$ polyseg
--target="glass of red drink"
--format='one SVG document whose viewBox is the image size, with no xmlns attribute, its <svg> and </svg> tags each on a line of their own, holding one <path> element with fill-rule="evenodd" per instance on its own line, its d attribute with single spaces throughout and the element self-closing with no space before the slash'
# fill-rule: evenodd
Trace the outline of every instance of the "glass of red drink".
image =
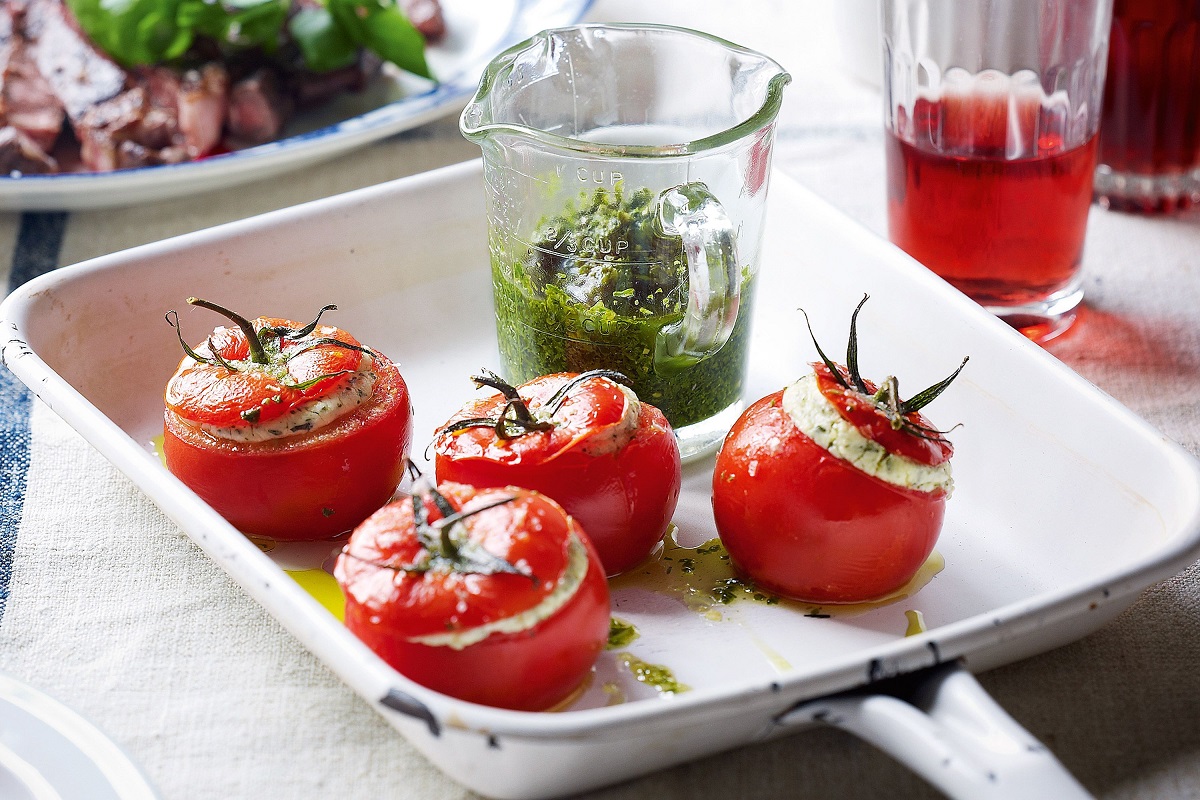
<svg viewBox="0 0 1200 800">
<path fill-rule="evenodd" d="M 1067 329 L 1083 296 L 1080 270 L 1095 167 L 1112 0 L 882 0 L 889 237 L 892 241 L 940 276 L 1036 341 L 1045 341 Z"/>
<path fill-rule="evenodd" d="M 1164 212 L 1200 204 L 1200 0 L 1114 0 L 1114 5 L 1095 191 L 1101 204 L 1119 211 Z"/>
</svg>

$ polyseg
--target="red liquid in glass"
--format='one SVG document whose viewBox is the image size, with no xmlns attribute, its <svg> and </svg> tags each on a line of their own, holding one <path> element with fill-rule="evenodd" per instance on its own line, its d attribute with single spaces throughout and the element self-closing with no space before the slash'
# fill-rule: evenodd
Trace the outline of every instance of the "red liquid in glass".
<svg viewBox="0 0 1200 800">
<path fill-rule="evenodd" d="M 1102 110 L 1099 162 L 1119 174 L 1142 176 L 1177 176 L 1200 165 L 1200 0 L 1115 0 L 1104 100 Z M 1191 203 L 1186 193 L 1178 200 L 1183 206 Z M 1124 207 L 1119 200 L 1114 205 Z"/>
<path fill-rule="evenodd" d="M 886 137 L 889 236 L 898 246 L 983 305 L 1009 307 L 1037 304 L 1070 284 L 1080 266 L 1095 164 L 1096 136 L 1073 148 L 1066 147 L 1056 116 L 1045 111 L 1038 101 L 1022 102 L 1004 95 L 991 94 L 916 101 L 911 120 L 900 116 L 896 129 L 909 132 L 905 141 L 890 131 Z"/>
</svg>

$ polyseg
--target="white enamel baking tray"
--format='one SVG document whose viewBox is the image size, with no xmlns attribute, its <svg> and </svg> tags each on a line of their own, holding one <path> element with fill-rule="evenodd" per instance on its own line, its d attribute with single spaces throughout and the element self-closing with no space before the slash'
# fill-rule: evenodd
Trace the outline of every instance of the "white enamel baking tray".
<svg viewBox="0 0 1200 800">
<path fill-rule="evenodd" d="M 573 705 L 558 713 L 509 712 L 466 704 L 415 686 L 378 659 L 279 566 L 318 566 L 331 549 L 260 551 L 165 471 L 149 444 L 161 430 L 161 390 L 181 354 L 163 314 L 176 308 L 193 339 L 214 325 L 213 317 L 183 304 L 193 294 L 255 313 L 306 318 L 324 303 L 338 303 L 337 321 L 399 362 L 415 398 L 417 457 L 433 431 L 472 391 L 467 375 L 496 361 L 479 164 L 472 162 L 96 259 L 38 278 L 2 304 L 6 362 L 20 378 L 129 476 L 213 559 L 442 770 L 476 791 L 495 797 L 546 797 L 579 791 L 799 728 L 815 720 L 855 730 L 907 762 L 948 793 L 976 797 L 1070 797 L 1083 792 L 1068 776 L 1047 777 L 1055 762 L 986 700 L 968 673 L 943 666 L 926 679 L 917 706 L 871 692 L 828 698 L 857 687 L 898 689 L 888 678 L 957 662 L 974 672 L 1054 647 L 1092 632 L 1133 602 L 1140 590 L 1183 569 L 1200 555 L 1200 473 L 1191 457 L 1118 404 L 928 273 L 892 246 L 861 229 L 783 175 L 774 176 L 747 394 L 753 399 L 783 386 L 815 357 L 797 309 L 803 305 L 828 351 L 844 347 L 849 314 L 864 291 L 873 296 L 860 317 L 861 362 L 866 375 L 896 374 L 910 390 L 939 380 L 969 353 L 968 369 L 930 410 L 934 421 L 954 431 L 956 488 L 938 550 L 946 567 L 915 595 L 862 613 L 813 614 L 803 607 L 745 602 L 704 609 L 634 578 L 617 585 L 614 614 L 634 624 L 642 636 L 622 650 L 671 670 L 691 691 L 665 696 L 633 680 L 615 652 L 602 656 L 591 686 Z M 694 546 L 715 536 L 709 503 L 710 460 L 686 466 L 684 494 L 675 519 L 681 543 Z M 922 613 L 927 630 L 907 637 L 908 611 Z"/>
</svg>

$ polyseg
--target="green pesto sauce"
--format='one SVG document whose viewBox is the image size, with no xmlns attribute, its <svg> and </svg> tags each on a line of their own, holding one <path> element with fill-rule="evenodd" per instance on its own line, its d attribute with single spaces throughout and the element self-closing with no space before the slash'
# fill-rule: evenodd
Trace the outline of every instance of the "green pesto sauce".
<svg viewBox="0 0 1200 800">
<path fill-rule="evenodd" d="M 663 539 L 663 546 L 654 558 L 648 559 L 634 569 L 609 579 L 610 588 L 616 591 L 634 588 L 675 595 L 691 610 L 715 622 L 724 618 L 724 608 L 742 602 L 791 608 L 809 618 L 824 619 L 833 616 L 851 616 L 882 607 L 913 595 L 929 583 L 945 566 L 945 559 L 935 550 L 906 585 L 882 598 L 856 603 L 822 605 L 778 596 L 736 573 L 729 555 L 719 538 L 711 539 L 696 547 L 686 547 L 676 542 L 673 528 Z M 909 633 L 922 632 L 925 628 L 915 629 L 911 611 Z"/>
<path fill-rule="evenodd" d="M 627 652 L 618 654 L 619 659 L 631 672 L 638 681 L 655 688 L 662 694 L 674 694 L 689 691 L 690 687 L 677 681 L 670 669 L 661 665 L 651 664 L 640 659 Z"/>
<path fill-rule="evenodd" d="M 666 564 L 668 573 L 677 568 L 681 575 L 690 576 L 689 583 L 698 593 L 697 599 L 702 603 L 706 599 L 721 605 L 728 605 L 737 600 L 747 600 L 772 605 L 780 603 L 779 597 L 759 589 L 754 583 L 735 574 L 727 552 L 719 539 L 713 539 L 691 550 L 676 546 L 665 550 L 661 557 Z"/>
<path fill-rule="evenodd" d="M 610 626 L 606 648 L 610 650 L 623 648 L 641 636 L 634 625 L 613 616 L 610 620 Z"/>
<path fill-rule="evenodd" d="M 659 408 L 676 428 L 702 421 L 731 405 L 741 396 L 746 369 L 753 281 L 748 272 L 743 276 L 741 309 L 730 339 L 720 351 L 697 364 L 667 377 L 654 370 L 655 340 L 659 330 L 682 319 L 688 298 L 688 274 L 680 238 L 657 234 L 656 196 L 644 187 L 626 197 L 622 185 L 583 193 L 559 215 L 542 222 L 534 242 L 523 252 L 505 254 L 504 248 L 493 249 L 492 270 L 500 355 L 505 377 L 518 384 L 552 372 L 613 369 L 629 377 L 639 398 Z"/>
</svg>

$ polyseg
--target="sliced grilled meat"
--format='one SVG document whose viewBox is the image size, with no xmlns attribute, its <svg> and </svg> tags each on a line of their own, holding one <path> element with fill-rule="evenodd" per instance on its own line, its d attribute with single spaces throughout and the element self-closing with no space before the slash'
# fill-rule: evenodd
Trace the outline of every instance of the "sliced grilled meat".
<svg viewBox="0 0 1200 800">
<path fill-rule="evenodd" d="M 188 160 L 188 156 L 184 147 L 169 147 L 157 149 L 148 148 L 133 141 L 126 140 L 120 143 L 116 151 L 116 162 L 119 169 L 125 169 L 174 163 L 180 163 Z"/>
<path fill-rule="evenodd" d="M 341 94 L 349 92 L 361 92 L 372 78 L 379 74 L 383 62 L 371 52 L 363 51 L 355 63 L 343 68 L 322 73 L 315 73 L 301 69 L 293 73 L 290 80 L 290 90 L 295 102 L 296 108 L 301 110 L 316 107 L 329 101 Z"/>
<path fill-rule="evenodd" d="M 24 39 L 10 35 L 0 41 L 0 125 L 9 125 L 21 132 L 43 151 L 51 151 L 61 131 L 65 116 L 64 108 L 48 83 L 39 71 L 30 47 Z M 11 22 L 6 9 L 0 14 L 0 18 Z"/>
<path fill-rule="evenodd" d="M 57 171 L 58 163 L 42 149 L 29 137 L 13 126 L 0 127 L 0 174 L 9 175 L 14 173 L 25 174 L 51 173 Z"/>
<path fill-rule="evenodd" d="M 37 67 L 72 120 L 80 118 L 91 108 L 118 95 L 126 87 L 127 72 L 94 47 L 76 29 L 60 0 L 28 0 L 25 12 L 23 34 L 25 39 L 33 45 Z"/>
<path fill-rule="evenodd" d="M 236 146 L 245 146 L 259 144 L 274 140 L 279 137 L 294 108 L 292 98 L 284 92 L 278 72 L 270 67 L 262 67 L 249 76 L 235 83 L 231 91 L 228 111 L 227 128 L 230 138 Z"/>
<path fill-rule="evenodd" d="M 178 98 L 178 118 L 179 128 L 188 157 L 193 159 L 212 153 L 221 142 L 223 130 L 226 122 L 229 93 L 229 80 L 227 70 L 220 64 L 210 63 L 198 69 L 187 70 L 182 76 Z"/>
</svg>

